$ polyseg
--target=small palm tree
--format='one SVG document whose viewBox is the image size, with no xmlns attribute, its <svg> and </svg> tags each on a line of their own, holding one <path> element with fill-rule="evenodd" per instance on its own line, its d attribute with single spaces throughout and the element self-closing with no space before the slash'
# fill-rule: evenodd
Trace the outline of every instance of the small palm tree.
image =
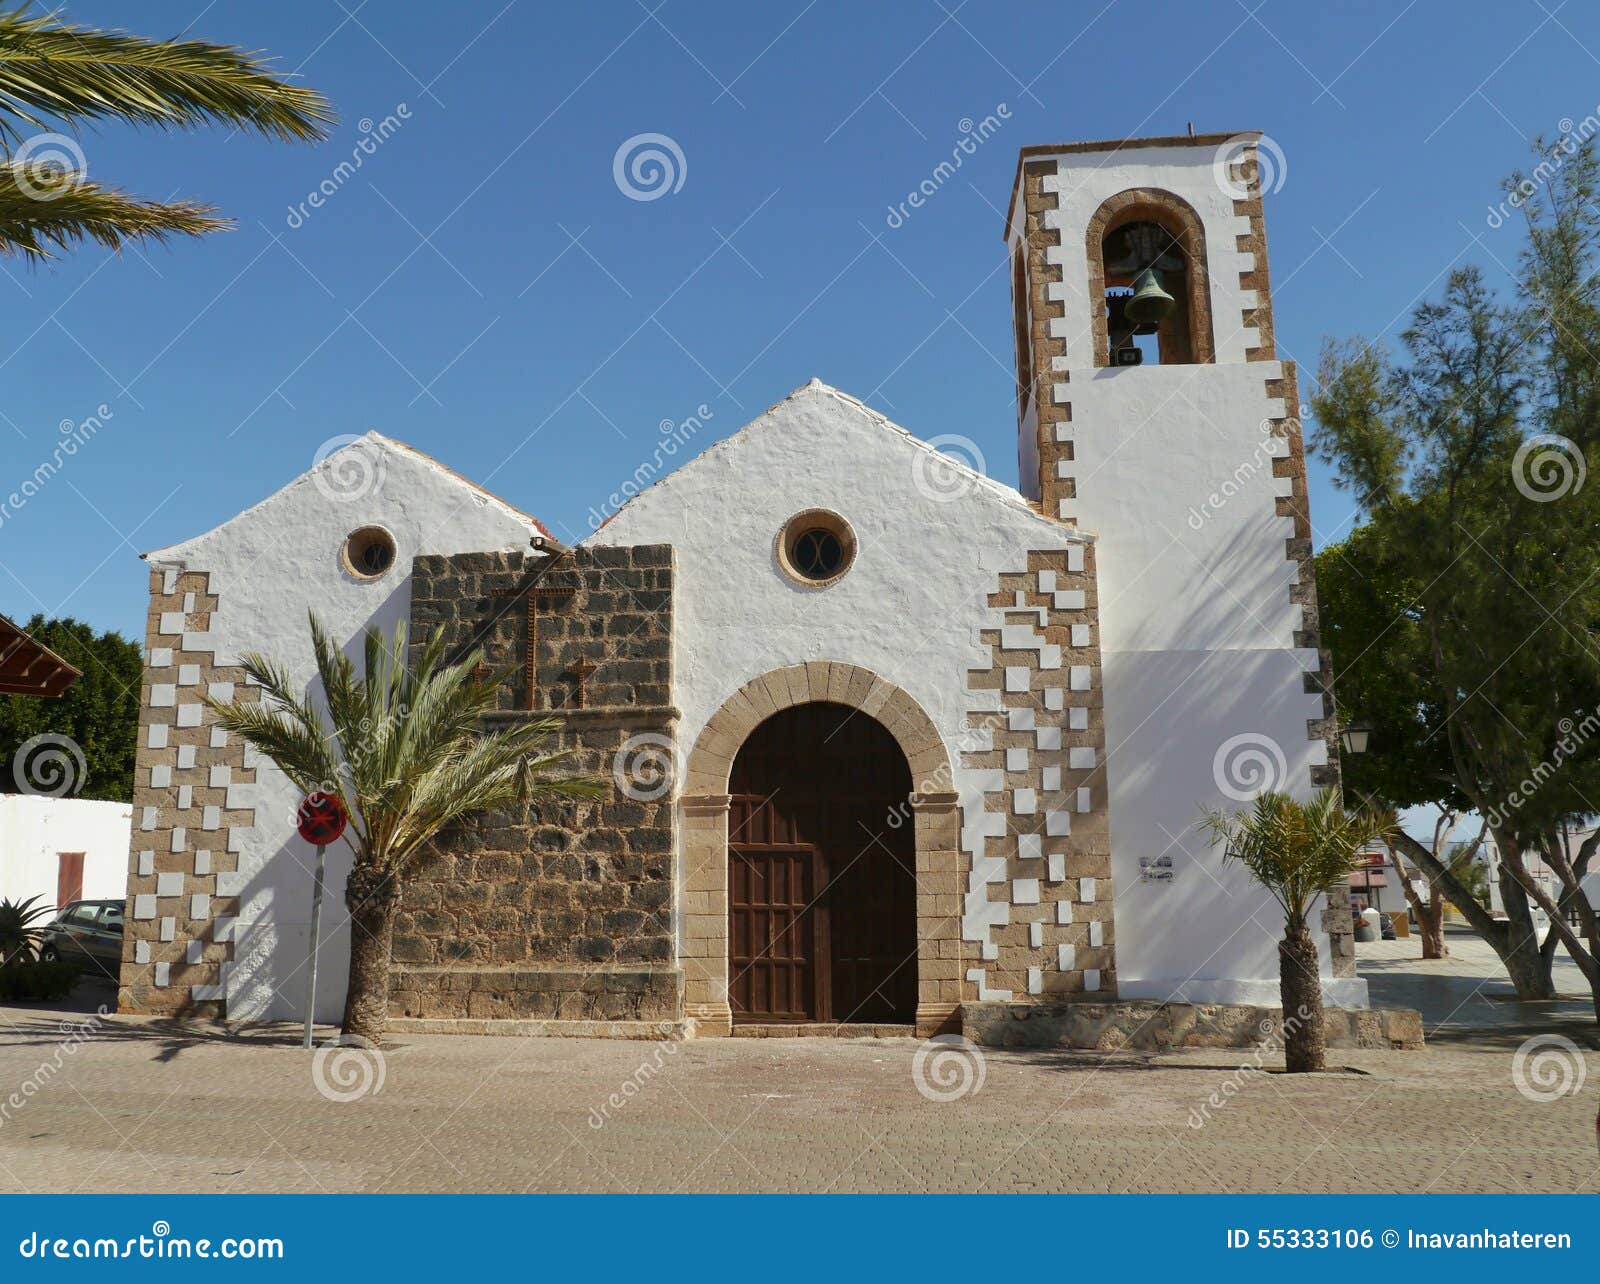
<svg viewBox="0 0 1600 1284">
<path fill-rule="evenodd" d="M 1206 811 L 1200 825 L 1224 846 L 1225 858 L 1242 864 L 1255 881 L 1265 887 L 1285 910 L 1285 934 L 1279 945 L 1280 981 L 1286 1067 L 1289 1072 L 1321 1071 L 1325 1064 L 1325 1028 L 1317 948 L 1307 919 L 1318 897 L 1342 884 L 1356 865 L 1357 855 L 1392 829 L 1392 820 L 1368 811 L 1345 812 L 1337 789 L 1322 789 L 1304 804 L 1275 791 L 1260 794 L 1247 812 Z"/>
<path fill-rule="evenodd" d="M 30 15 L 24 4 L 0 16 L 0 254 L 42 258 L 87 239 L 116 250 L 129 240 L 203 234 L 229 226 L 211 207 L 189 201 L 157 202 L 138 198 L 88 179 L 75 141 L 46 132 L 53 126 L 112 119 L 170 129 L 222 124 L 285 140 L 320 140 L 336 116 L 318 91 L 274 77 L 256 53 L 198 40 L 158 40 L 64 23 L 54 14 Z"/>
<path fill-rule="evenodd" d="M 301 696 L 285 668 L 260 654 L 245 655 L 242 668 L 264 696 L 262 703 L 209 703 L 221 725 L 240 736 L 274 762 L 301 791 L 340 796 L 351 816 L 344 837 L 356 856 L 344 895 L 351 922 L 351 950 L 343 1032 L 378 1044 L 386 1027 L 391 942 L 403 868 L 408 859 L 454 820 L 540 798 L 595 798 L 607 792 L 603 782 L 556 773 L 569 754 L 541 750 L 555 723 L 540 720 L 486 732 L 482 717 L 495 705 L 496 683 L 474 677 L 481 651 L 447 665 L 441 635 L 435 634 L 410 668 L 405 662 L 407 638 L 403 623 L 389 639 L 375 629 L 366 630 L 362 671 L 343 653 L 313 613 L 310 626 L 325 710 Z"/>
<path fill-rule="evenodd" d="M 47 919 L 54 913 L 51 906 L 37 904 L 43 898 L 37 895 L 20 902 L 0 898 L 0 964 L 30 961 L 38 957 Z"/>
</svg>

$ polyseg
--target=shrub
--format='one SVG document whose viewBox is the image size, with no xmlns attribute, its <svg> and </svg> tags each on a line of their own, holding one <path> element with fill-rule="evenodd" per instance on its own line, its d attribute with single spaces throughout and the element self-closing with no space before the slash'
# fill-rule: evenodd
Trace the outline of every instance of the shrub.
<svg viewBox="0 0 1600 1284">
<path fill-rule="evenodd" d="M 30 961 L 8 963 L 0 967 L 0 1001 L 52 1000 L 62 998 L 72 990 L 79 978 L 79 970 L 74 963 L 57 960 L 48 962 Z"/>
</svg>

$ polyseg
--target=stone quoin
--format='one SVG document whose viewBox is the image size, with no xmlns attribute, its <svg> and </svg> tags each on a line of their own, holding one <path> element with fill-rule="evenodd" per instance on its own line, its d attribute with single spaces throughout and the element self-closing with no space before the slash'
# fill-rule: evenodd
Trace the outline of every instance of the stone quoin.
<svg viewBox="0 0 1600 1284">
<path fill-rule="evenodd" d="M 493 722 L 546 718 L 577 769 L 610 782 L 609 797 L 475 817 L 446 832 L 407 869 L 394 939 L 390 1014 L 400 1028 L 670 1037 L 842 1027 L 931 1033 L 1006 1026 L 1024 1008 L 1067 1028 L 1063 1004 L 1277 1005 L 1279 911 L 1194 828 L 1202 807 L 1237 805 L 1252 781 L 1302 796 L 1339 778 L 1328 662 L 1320 647 L 1295 370 L 1275 352 L 1255 134 L 1065 144 L 1023 150 L 1004 230 L 1014 282 L 1019 486 L 988 477 L 816 379 L 741 429 L 650 482 L 570 550 L 523 513 L 402 443 L 368 432 L 217 530 L 149 554 L 151 595 L 120 1010 L 270 1020 L 302 1017 L 312 854 L 294 830 L 296 792 L 272 765 L 216 727 L 200 697 L 247 693 L 238 666 L 245 651 L 268 653 L 315 692 L 307 610 L 345 641 L 407 620 L 414 647 L 441 633 L 454 653 L 479 645 L 500 682 Z M 1319 945 L 1328 1002 L 1365 1008 L 1365 984 L 1354 976 L 1347 899 L 1331 896 Z M 1136 336 L 1120 323 L 1121 296 L 1152 269 L 1171 308 Z M 316 1017 L 333 1021 L 343 1008 L 343 967 L 324 965 Z M 341 911 L 324 917 L 324 960 L 343 959 L 349 932 Z M 328 903 L 340 907 L 350 855 L 329 848 Z"/>
</svg>

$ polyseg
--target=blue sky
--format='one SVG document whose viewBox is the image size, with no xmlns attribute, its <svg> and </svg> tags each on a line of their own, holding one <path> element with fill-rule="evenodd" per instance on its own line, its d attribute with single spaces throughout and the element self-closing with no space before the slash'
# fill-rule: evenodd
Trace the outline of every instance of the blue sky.
<svg viewBox="0 0 1600 1284">
<path fill-rule="evenodd" d="M 331 97 L 343 120 L 324 146 L 274 145 L 220 131 L 166 136 L 108 127 L 80 139 L 91 175 L 148 195 L 205 198 L 238 220 L 233 233 L 115 257 L 90 248 L 37 271 L 5 261 L 1 439 L 14 486 L 54 449 L 61 423 L 111 410 L 94 442 L 0 527 L 0 611 L 73 615 L 138 636 L 147 586 L 136 554 L 207 530 L 305 470 L 328 439 L 376 428 L 428 452 L 575 538 L 588 530 L 586 514 L 653 452 L 661 422 L 711 410 L 696 449 L 730 433 L 813 375 L 861 397 L 926 439 L 952 433 L 975 441 L 992 475 L 1016 483 L 1008 291 L 1000 224 L 1019 147 L 1040 142 L 1259 128 L 1283 150 L 1287 174 L 1267 208 L 1280 351 L 1312 374 L 1324 335 L 1397 333 L 1411 304 L 1457 262 L 1512 263 L 1518 231 L 1486 222 L 1504 173 L 1525 161 L 1527 138 L 1598 110 L 1600 21 L 1580 0 L 1511 0 L 1491 5 L 1416 3 L 920 3 L 602 3 L 560 6 L 468 0 L 448 6 L 147 0 L 136 8 L 99 1 L 67 6 L 73 20 L 195 34 L 269 51 Z M 613 177 L 613 158 L 626 138 L 666 134 L 683 153 L 682 186 L 656 200 L 628 200 Z M 897 229 L 885 216 L 957 143 L 963 119 L 983 119 L 1003 103 L 1010 118 L 935 198 Z M 1352 505 L 1313 463 L 1313 516 L 1323 542 L 1349 523 Z M 388 135 L 320 209 L 297 208 L 388 117 Z"/>
</svg>

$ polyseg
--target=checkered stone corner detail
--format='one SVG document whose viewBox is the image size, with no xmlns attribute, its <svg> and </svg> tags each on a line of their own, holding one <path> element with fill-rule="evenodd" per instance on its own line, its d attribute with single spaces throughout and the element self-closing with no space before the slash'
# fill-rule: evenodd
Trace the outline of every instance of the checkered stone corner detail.
<svg viewBox="0 0 1600 1284">
<path fill-rule="evenodd" d="M 1105 782 L 1103 705 L 1093 544 L 1028 553 L 1026 570 L 1001 574 L 975 638 L 984 659 L 968 671 L 969 721 L 962 766 L 981 781 L 982 810 L 966 809 L 962 841 L 971 860 L 965 895 L 963 937 L 978 944 L 980 959 L 965 972 L 967 999 L 1058 999 L 1063 995 L 1099 992 L 1113 998 L 1116 990 L 1109 823 Z"/>
<path fill-rule="evenodd" d="M 1044 179 L 1058 174 L 1057 161 L 1026 161 L 1021 174 L 1024 220 L 1024 279 L 1028 296 L 1026 341 L 1032 345 L 1029 361 L 1036 420 L 1040 504 L 1044 514 L 1072 523 L 1066 507 L 1076 494 L 1071 465 L 1073 459 L 1072 422 L 1066 340 L 1059 331 L 1065 323 L 1065 305 L 1060 292 L 1064 277 L 1060 231 L 1049 222 L 1060 210 L 1060 192 L 1046 186 Z"/>
<path fill-rule="evenodd" d="M 1246 301 L 1239 318 L 1240 329 L 1247 335 L 1254 331 L 1255 342 L 1246 347 L 1246 361 L 1276 361 L 1275 337 L 1271 305 L 1270 280 L 1259 166 L 1256 147 L 1252 144 L 1230 166 L 1230 177 L 1246 195 L 1233 202 L 1234 215 L 1248 220 L 1248 231 L 1238 234 L 1236 242 L 1237 251 L 1251 255 L 1251 264 L 1240 272 L 1239 283 Z"/>
<path fill-rule="evenodd" d="M 1289 480 L 1289 493 L 1276 498 L 1276 514 L 1293 519 L 1293 534 L 1286 541 L 1285 557 L 1296 566 L 1296 581 L 1290 588 L 1291 600 L 1301 608 L 1301 624 L 1293 639 L 1294 647 L 1316 651 L 1319 667 L 1304 675 L 1305 691 L 1321 696 L 1321 716 L 1307 721 L 1307 739 L 1325 743 L 1327 764 L 1310 768 L 1311 784 L 1317 787 L 1340 787 L 1341 776 L 1331 653 L 1321 645 L 1319 608 L 1312 541 L 1302 426 L 1299 417 L 1297 372 L 1293 363 L 1283 362 L 1281 378 L 1266 381 L 1267 396 L 1282 399 L 1286 414 L 1273 422 L 1273 433 L 1288 445 L 1273 461 L 1274 476 Z M 1355 977 L 1354 931 L 1348 888 L 1340 888 L 1329 894 L 1324 926 L 1329 938 L 1334 976 Z"/>
<path fill-rule="evenodd" d="M 125 938 L 118 999 L 119 1012 L 224 1016 L 224 968 L 232 956 L 231 926 L 238 917 L 236 839 L 254 824 L 254 811 L 240 805 L 240 788 L 255 783 L 255 769 L 246 767 L 244 743 L 220 729 L 201 698 L 250 701 L 259 695 L 238 666 L 218 665 L 210 626 L 220 606 L 205 572 L 152 568 L 135 776 Z"/>
</svg>

